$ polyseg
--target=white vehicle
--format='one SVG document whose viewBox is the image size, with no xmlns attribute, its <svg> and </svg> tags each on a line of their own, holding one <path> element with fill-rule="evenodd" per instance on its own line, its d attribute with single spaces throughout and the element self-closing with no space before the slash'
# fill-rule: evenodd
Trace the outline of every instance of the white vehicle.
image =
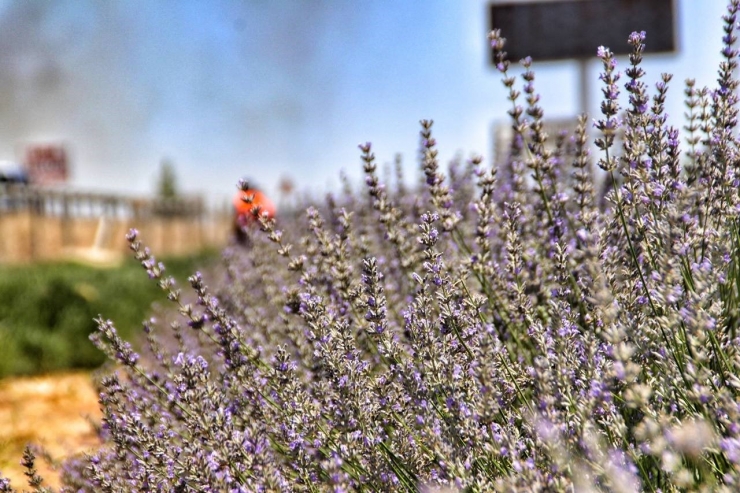
<svg viewBox="0 0 740 493">
<path fill-rule="evenodd" d="M 28 176 L 23 167 L 18 163 L 11 161 L 0 161 L 0 184 L 5 183 L 29 184 Z"/>
</svg>

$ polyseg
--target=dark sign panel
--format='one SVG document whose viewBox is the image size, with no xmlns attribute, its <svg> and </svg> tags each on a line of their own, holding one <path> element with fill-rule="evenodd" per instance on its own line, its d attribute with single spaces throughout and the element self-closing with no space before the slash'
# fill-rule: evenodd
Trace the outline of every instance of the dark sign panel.
<svg viewBox="0 0 740 493">
<path fill-rule="evenodd" d="M 598 46 L 606 46 L 618 55 L 632 52 L 626 38 L 634 31 L 646 31 L 645 53 L 662 53 L 676 51 L 673 0 L 561 0 L 548 1 L 494 3 L 490 5 L 490 25 L 492 29 L 500 29 L 507 42 L 505 48 L 509 59 L 516 61 L 528 56 L 538 61 L 595 57 Z"/>
</svg>

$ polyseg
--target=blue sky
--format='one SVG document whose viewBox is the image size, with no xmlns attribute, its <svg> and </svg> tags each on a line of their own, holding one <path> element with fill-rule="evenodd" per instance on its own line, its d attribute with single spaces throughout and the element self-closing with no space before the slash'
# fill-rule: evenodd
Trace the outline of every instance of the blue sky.
<svg viewBox="0 0 740 493">
<path fill-rule="evenodd" d="M 434 118 L 441 159 L 448 160 L 458 153 L 492 155 L 491 128 L 495 121 L 503 121 L 508 106 L 499 76 L 487 63 L 487 0 L 418 0 L 401 2 L 388 0 L 303 1 L 273 0 L 135 0 L 100 2 L 93 0 L 0 0 L 0 159 L 16 159 L 26 142 L 65 141 L 72 157 L 73 187 L 139 193 L 151 193 L 161 158 L 173 160 L 183 191 L 206 193 L 213 197 L 229 197 L 239 177 L 252 176 L 273 194 L 280 177 L 290 177 L 300 189 L 321 193 L 338 185 L 340 169 L 356 180 L 361 176 L 357 143 L 372 141 L 380 164 L 393 161 L 395 153 L 401 153 L 410 177 L 414 172 L 420 118 Z M 675 73 L 667 109 L 672 116 L 682 115 L 683 79 L 693 76 L 700 85 L 714 85 L 721 46 L 721 18 L 724 0 L 677 0 L 679 54 L 646 57 L 647 81 L 656 82 L 661 72 Z M 547 117 L 566 117 L 579 110 L 577 67 L 574 62 L 540 63 L 535 62 L 536 84 Z M 589 63 L 591 116 L 598 110 L 598 61 Z"/>
</svg>

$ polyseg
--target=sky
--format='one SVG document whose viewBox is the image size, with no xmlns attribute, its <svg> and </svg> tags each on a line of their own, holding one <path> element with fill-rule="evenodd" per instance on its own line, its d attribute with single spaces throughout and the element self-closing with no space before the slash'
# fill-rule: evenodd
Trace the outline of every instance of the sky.
<svg viewBox="0 0 740 493">
<path fill-rule="evenodd" d="M 237 179 L 248 176 L 275 197 L 280 178 L 290 178 L 299 190 L 322 194 L 337 187 L 342 172 L 358 183 L 362 174 L 357 144 L 371 141 L 380 166 L 401 155 L 409 180 L 417 168 L 419 119 L 432 119 L 442 162 L 475 154 L 491 159 L 493 125 L 505 121 L 509 106 L 500 76 L 489 64 L 487 0 L 111 0 L 0 0 L 0 160 L 20 160 L 26 144 L 63 142 L 71 158 L 70 188 L 140 194 L 153 193 L 163 158 L 173 162 L 181 191 L 204 194 L 213 200 L 226 200 L 235 190 Z M 683 81 L 690 76 L 701 86 L 714 87 L 720 56 L 724 0 L 676 0 L 678 53 L 645 57 L 646 81 L 653 85 L 664 71 L 675 74 L 667 106 L 673 126 L 683 125 Z M 535 60 L 536 86 L 546 118 L 570 117 L 580 110 L 578 65 L 571 61 L 539 63 Z M 589 114 L 598 119 L 600 63 L 595 59 L 588 63 Z"/>
</svg>

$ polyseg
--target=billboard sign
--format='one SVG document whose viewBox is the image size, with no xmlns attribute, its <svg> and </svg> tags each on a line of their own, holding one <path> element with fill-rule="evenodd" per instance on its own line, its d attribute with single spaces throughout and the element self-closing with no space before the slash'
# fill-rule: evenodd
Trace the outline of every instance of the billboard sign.
<svg viewBox="0 0 740 493">
<path fill-rule="evenodd" d="M 66 182 L 68 178 L 68 163 L 66 150 L 62 145 L 54 144 L 47 144 L 43 145 L 35 144 L 26 147 L 25 154 L 25 168 L 30 183 L 37 185 L 47 185 L 58 184 Z"/>
<path fill-rule="evenodd" d="M 675 9 L 673 0 L 590 0 L 512 1 L 491 2 L 489 24 L 492 29 L 500 29 L 503 37 L 507 39 L 505 49 L 510 60 L 517 61 L 530 55 L 535 61 L 546 61 L 568 59 L 582 59 L 594 57 L 599 46 L 609 47 L 616 55 L 631 53 L 631 48 L 626 41 L 633 31 L 646 31 L 645 53 L 670 53 L 676 51 Z M 493 50 L 491 50 L 491 60 L 493 63 Z"/>
</svg>

